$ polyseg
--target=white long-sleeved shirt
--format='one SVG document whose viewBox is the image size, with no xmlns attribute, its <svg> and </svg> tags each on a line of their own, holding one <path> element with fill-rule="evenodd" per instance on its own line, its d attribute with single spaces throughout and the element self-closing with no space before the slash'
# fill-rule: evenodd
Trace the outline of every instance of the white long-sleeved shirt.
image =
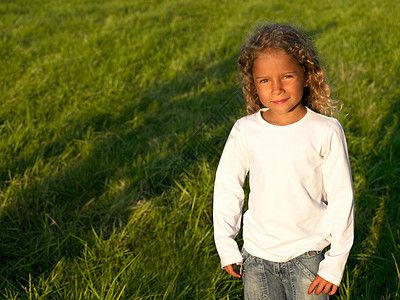
<svg viewBox="0 0 400 300">
<path fill-rule="evenodd" d="M 221 157 L 215 178 L 213 213 L 215 243 L 223 266 L 243 261 L 235 239 L 240 228 L 244 198 L 243 184 L 249 171 L 250 191 L 247 210 L 243 217 L 243 237 L 245 250 L 254 256 L 276 262 L 285 262 L 305 252 L 313 250 L 319 251 L 331 245 L 320 265 L 318 273 L 321 277 L 336 285 L 340 283 L 348 256 L 353 243 L 354 232 L 353 201 L 353 187 L 345 137 L 342 127 L 336 119 L 320 115 L 307 108 L 307 113 L 300 121 L 286 126 L 276 126 L 264 121 L 260 112 L 240 118 L 232 128 Z"/>
</svg>

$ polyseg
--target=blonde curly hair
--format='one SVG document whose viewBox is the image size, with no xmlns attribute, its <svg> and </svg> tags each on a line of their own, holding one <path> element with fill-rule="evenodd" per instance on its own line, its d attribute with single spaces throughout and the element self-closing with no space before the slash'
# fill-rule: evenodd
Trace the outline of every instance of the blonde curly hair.
<svg viewBox="0 0 400 300">
<path fill-rule="evenodd" d="M 248 114 L 254 113 L 264 107 L 260 100 L 256 89 L 252 71 L 254 60 L 263 52 L 267 49 L 279 49 L 284 50 L 287 54 L 293 58 L 304 68 L 305 76 L 308 80 L 308 85 L 304 89 L 302 103 L 314 111 L 326 115 L 333 115 L 339 103 L 330 98 L 330 87 L 325 81 L 325 75 L 318 60 L 316 51 L 311 43 L 304 38 L 299 32 L 290 25 L 278 24 L 266 24 L 257 27 L 240 51 L 238 61 L 238 70 L 243 92 L 247 103 L 247 110 Z"/>
</svg>

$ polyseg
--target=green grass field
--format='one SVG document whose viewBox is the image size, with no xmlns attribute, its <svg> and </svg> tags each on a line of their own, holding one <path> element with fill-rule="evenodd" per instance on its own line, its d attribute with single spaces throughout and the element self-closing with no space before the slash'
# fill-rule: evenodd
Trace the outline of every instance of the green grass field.
<svg viewBox="0 0 400 300">
<path fill-rule="evenodd" d="M 222 148 L 234 120 L 246 114 L 236 74 L 237 53 L 244 37 L 259 19 L 295 23 L 311 36 L 320 52 L 335 97 L 344 103 L 339 119 L 346 132 L 354 180 L 356 211 L 356 238 L 339 291 L 335 299 L 400 299 L 400 133 L 399 117 L 400 105 L 400 24 L 398 17 L 400 2 L 394 0 L 326 1 L 221 1 L 69 0 L 0 0 L 0 299 L 242 299 L 242 284 L 221 271 L 213 240 L 212 225 L 212 196 L 214 175 Z"/>
</svg>

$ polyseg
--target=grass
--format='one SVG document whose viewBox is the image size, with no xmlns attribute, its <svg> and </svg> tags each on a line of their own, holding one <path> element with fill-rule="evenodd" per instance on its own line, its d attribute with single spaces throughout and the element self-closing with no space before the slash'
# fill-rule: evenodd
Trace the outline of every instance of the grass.
<svg viewBox="0 0 400 300">
<path fill-rule="evenodd" d="M 257 1 L 110 1 L 5 0 L 0 3 L 0 293 L 3 299 L 242 299 L 242 283 L 227 276 L 220 269 L 212 232 L 212 194 L 214 175 L 222 147 L 234 120 L 246 114 L 236 77 L 235 63 L 239 45 L 258 19 L 298 23 L 313 39 L 322 56 L 335 97 L 342 100 L 344 107 L 340 120 L 346 131 L 355 187 L 356 217 L 356 240 L 336 299 L 400 299 L 400 220 L 399 189 L 400 175 L 399 154 L 400 65 L 398 9 L 399 3 L 387 0 L 375 1 Z"/>
</svg>

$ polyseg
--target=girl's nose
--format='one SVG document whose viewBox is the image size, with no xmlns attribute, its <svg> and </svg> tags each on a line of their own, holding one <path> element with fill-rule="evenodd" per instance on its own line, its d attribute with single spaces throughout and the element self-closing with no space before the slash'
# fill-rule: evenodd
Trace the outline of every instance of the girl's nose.
<svg viewBox="0 0 400 300">
<path fill-rule="evenodd" d="M 275 81 L 272 86 L 272 94 L 277 95 L 281 94 L 283 92 L 283 88 L 281 82 L 277 81 Z"/>
</svg>

